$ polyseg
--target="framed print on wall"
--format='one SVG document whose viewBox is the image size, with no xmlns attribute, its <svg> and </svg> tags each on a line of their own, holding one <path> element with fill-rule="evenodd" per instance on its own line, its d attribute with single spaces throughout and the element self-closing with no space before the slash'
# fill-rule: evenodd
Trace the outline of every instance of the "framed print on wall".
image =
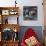
<svg viewBox="0 0 46 46">
<path fill-rule="evenodd" d="M 9 15 L 9 10 L 2 10 L 2 15 Z"/>
<path fill-rule="evenodd" d="M 23 6 L 23 14 L 24 20 L 37 20 L 37 6 Z"/>
</svg>

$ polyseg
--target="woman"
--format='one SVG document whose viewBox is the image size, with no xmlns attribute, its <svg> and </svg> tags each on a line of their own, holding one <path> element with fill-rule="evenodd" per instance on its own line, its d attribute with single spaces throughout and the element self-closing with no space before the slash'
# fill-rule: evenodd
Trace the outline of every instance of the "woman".
<svg viewBox="0 0 46 46">
<path fill-rule="evenodd" d="M 28 30 L 26 31 L 21 43 L 22 46 L 41 46 L 40 42 L 38 41 L 36 33 L 32 30 L 34 29 L 28 28 L 30 29 L 26 29 Z"/>
</svg>

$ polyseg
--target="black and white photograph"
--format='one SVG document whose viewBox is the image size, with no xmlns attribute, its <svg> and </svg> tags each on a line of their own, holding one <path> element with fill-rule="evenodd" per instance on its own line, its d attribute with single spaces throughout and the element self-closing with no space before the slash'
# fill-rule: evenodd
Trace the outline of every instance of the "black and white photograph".
<svg viewBox="0 0 46 46">
<path fill-rule="evenodd" d="M 37 6 L 23 6 L 23 12 L 24 20 L 37 20 Z"/>
</svg>

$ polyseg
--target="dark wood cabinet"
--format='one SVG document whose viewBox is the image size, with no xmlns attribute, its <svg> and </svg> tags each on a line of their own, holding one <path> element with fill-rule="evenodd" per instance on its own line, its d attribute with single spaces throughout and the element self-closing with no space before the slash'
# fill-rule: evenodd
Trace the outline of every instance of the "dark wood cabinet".
<svg viewBox="0 0 46 46">
<path fill-rule="evenodd" d="M 1 35 L 1 38 L 0 39 L 2 40 L 0 41 L 0 46 L 18 46 L 19 40 L 17 35 L 18 35 L 18 31 L 19 31 L 19 21 L 18 21 L 18 18 L 19 18 L 19 13 L 18 10 L 19 10 L 19 7 L 0 7 L 0 32 L 2 33 L 0 35 Z M 10 19 L 10 21 L 8 20 L 11 15 L 11 17 L 15 17 L 15 18 Z M 10 22 L 10 21 L 13 21 L 13 22 Z M 3 38 L 2 35 L 4 35 Z M 12 32 L 12 34 L 10 34 Z M 11 37 L 11 39 L 9 39 Z M 16 23 L 15 20 L 16 20 Z M 16 37 L 17 37 L 17 40 Z M 6 34 L 4 35 L 4 34 Z M 15 18 L 16 18 L 16 19 Z M 12 19 L 13 19 L 13 20 Z M 10 23 L 9 22 L 10 22 Z M 13 22 L 14 22 L 14 23 Z M 10 32 L 10 33 L 9 33 Z M 14 34 L 13 33 L 14 33 Z M 6 35 L 6 36 L 5 35 Z M 7 40 L 8 39 L 8 40 Z"/>
</svg>

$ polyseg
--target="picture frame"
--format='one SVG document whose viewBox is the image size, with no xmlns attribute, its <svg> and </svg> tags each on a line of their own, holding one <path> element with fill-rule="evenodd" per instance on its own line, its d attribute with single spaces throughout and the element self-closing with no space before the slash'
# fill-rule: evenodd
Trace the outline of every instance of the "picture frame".
<svg viewBox="0 0 46 46">
<path fill-rule="evenodd" d="M 38 17 L 37 12 L 37 8 L 38 10 L 37 6 L 23 6 L 23 14 L 24 20 L 37 20 L 37 15 Z"/>
<path fill-rule="evenodd" d="M 15 10 L 10 10 L 9 13 L 11 15 L 16 15 L 18 12 Z"/>
<path fill-rule="evenodd" d="M 2 15 L 9 15 L 9 10 L 2 10 Z"/>
</svg>

